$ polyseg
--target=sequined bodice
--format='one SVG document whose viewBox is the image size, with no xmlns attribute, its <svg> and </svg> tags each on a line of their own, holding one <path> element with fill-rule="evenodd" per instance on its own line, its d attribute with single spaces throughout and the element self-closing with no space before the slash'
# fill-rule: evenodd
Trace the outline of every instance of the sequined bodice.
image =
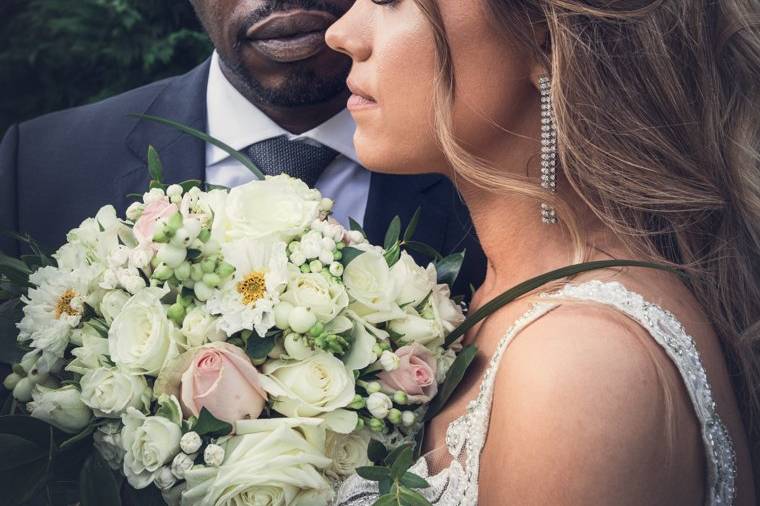
<svg viewBox="0 0 760 506">
<path fill-rule="evenodd" d="M 569 284 L 558 291 L 541 295 L 541 300 L 515 322 L 500 341 L 484 374 L 478 395 L 468 405 L 465 413 L 449 425 L 446 435 L 446 448 L 451 457 L 451 463 L 441 471 L 431 475 L 428 471 L 427 460 L 423 457 L 410 470 L 426 478 L 432 486 L 421 491 L 432 504 L 442 506 L 477 505 L 480 456 L 487 436 L 495 379 L 503 353 L 516 336 L 526 327 L 559 305 L 561 301 L 570 299 L 595 302 L 611 306 L 639 323 L 666 352 L 681 374 L 700 423 L 708 469 L 706 500 L 707 505 L 733 504 L 736 469 L 733 443 L 717 412 L 710 385 L 693 339 L 671 313 L 645 301 L 641 296 L 628 290 L 618 282 L 591 281 L 580 284 Z M 340 506 L 369 506 L 378 498 L 377 483 L 364 480 L 356 475 L 346 480 L 340 488 L 335 505 Z"/>
</svg>

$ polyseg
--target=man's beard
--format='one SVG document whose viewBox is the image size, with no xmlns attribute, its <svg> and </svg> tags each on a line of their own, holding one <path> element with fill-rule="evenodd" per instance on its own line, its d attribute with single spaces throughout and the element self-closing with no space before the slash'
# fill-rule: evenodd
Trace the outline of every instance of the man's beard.
<svg viewBox="0 0 760 506">
<path fill-rule="evenodd" d="M 228 62 L 220 55 L 226 68 L 234 74 L 238 82 L 246 88 L 244 95 L 258 103 L 282 107 L 298 107 L 326 102 L 344 92 L 346 88 L 346 81 L 352 63 L 347 59 L 341 72 L 335 73 L 329 77 L 321 76 L 312 69 L 294 67 L 279 86 L 266 86 L 241 64 L 242 55 L 237 55 L 237 63 Z"/>
</svg>

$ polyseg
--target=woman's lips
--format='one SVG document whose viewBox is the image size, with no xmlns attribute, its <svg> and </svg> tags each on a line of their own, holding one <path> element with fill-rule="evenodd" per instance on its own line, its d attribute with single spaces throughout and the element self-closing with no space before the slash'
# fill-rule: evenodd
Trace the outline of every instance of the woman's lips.
<svg viewBox="0 0 760 506">
<path fill-rule="evenodd" d="M 349 98 L 347 102 L 347 109 L 353 111 L 375 107 L 378 105 L 375 101 L 366 97 L 360 95 L 352 94 Z"/>
<path fill-rule="evenodd" d="M 313 11 L 296 10 L 275 13 L 252 27 L 246 32 L 248 43 L 258 51 L 276 62 L 288 63 L 308 59 L 326 48 L 325 39 L 325 32 L 336 19 L 332 14 L 322 11 Z"/>
</svg>

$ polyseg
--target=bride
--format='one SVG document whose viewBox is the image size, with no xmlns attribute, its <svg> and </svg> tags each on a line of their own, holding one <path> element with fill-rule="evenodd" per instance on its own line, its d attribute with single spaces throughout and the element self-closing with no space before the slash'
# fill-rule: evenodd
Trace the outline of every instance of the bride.
<svg viewBox="0 0 760 506">
<path fill-rule="evenodd" d="M 760 321 L 760 38 L 757 7 L 753 0 L 585 0 L 357 0 L 352 9 L 327 32 L 328 45 L 353 57 L 348 106 L 357 123 L 355 143 L 365 166 L 381 172 L 417 173 L 436 168 L 456 182 L 468 204 L 489 263 L 487 278 L 473 299 L 474 308 L 522 280 L 574 262 L 615 258 L 653 261 L 678 266 L 686 277 L 640 268 L 596 271 L 567 280 L 502 308 L 465 339 L 478 345 L 480 356 L 448 407 L 430 423 L 424 445 L 427 455 L 412 468 L 432 484 L 423 494 L 434 504 L 617 505 L 756 504 L 750 448 L 758 449 L 758 424 L 749 423 L 758 410 Z M 375 484 L 354 476 L 341 487 L 338 505 L 368 505 L 378 498 Z"/>
</svg>

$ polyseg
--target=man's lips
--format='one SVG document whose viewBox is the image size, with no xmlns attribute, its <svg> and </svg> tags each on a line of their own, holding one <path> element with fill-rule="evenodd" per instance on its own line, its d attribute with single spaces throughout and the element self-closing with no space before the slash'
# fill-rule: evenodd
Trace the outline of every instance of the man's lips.
<svg viewBox="0 0 760 506">
<path fill-rule="evenodd" d="M 323 50 L 326 46 L 324 38 L 326 30 L 336 20 L 335 16 L 327 12 L 319 11 L 294 10 L 283 12 L 277 12 L 248 29 L 246 36 L 249 43 L 260 52 L 273 60 L 285 63 L 303 60 L 311 57 Z"/>
</svg>

